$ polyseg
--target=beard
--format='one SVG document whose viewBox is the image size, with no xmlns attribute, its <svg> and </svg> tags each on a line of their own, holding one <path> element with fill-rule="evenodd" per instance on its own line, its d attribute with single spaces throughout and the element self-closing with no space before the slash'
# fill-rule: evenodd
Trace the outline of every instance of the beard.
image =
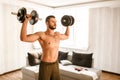
<svg viewBox="0 0 120 80">
<path fill-rule="evenodd" d="M 56 26 L 53 26 L 49 25 L 49 28 L 52 30 L 56 29 Z"/>
</svg>

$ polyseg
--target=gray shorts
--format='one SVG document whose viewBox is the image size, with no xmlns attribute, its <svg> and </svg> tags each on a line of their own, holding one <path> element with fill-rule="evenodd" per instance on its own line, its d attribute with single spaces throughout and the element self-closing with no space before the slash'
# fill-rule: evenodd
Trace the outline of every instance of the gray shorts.
<svg viewBox="0 0 120 80">
<path fill-rule="evenodd" d="M 39 79 L 37 80 L 60 80 L 59 68 L 58 61 L 54 62 L 45 62 L 41 61 L 40 63 L 39 74 Z"/>
</svg>

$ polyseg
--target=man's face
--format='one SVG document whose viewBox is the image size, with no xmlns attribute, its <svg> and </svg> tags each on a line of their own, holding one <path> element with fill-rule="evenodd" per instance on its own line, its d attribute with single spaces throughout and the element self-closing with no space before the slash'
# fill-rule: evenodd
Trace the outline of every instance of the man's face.
<svg viewBox="0 0 120 80">
<path fill-rule="evenodd" d="M 48 28 L 50 28 L 52 30 L 56 29 L 56 19 L 54 18 L 49 18 L 51 19 L 47 22 Z"/>
</svg>

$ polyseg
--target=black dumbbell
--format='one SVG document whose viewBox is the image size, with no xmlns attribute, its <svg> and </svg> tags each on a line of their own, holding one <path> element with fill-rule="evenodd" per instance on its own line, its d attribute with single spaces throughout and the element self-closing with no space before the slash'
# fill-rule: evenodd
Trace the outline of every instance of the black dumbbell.
<svg viewBox="0 0 120 80">
<path fill-rule="evenodd" d="M 20 23 L 23 23 L 26 17 L 27 12 L 26 8 L 23 7 L 19 9 L 18 12 L 18 13 L 11 12 L 11 14 L 16 15 L 17 15 L 17 18 Z M 31 25 L 33 25 L 39 21 L 37 20 L 43 20 L 41 19 L 40 19 L 38 14 L 37 11 L 33 10 L 30 15 L 31 15 L 31 20 L 29 21 Z"/>
<path fill-rule="evenodd" d="M 74 24 L 74 20 L 73 16 L 68 15 L 64 15 L 61 19 L 61 22 L 63 26 L 72 26 Z"/>
<path fill-rule="evenodd" d="M 31 13 L 31 20 L 29 21 L 31 25 L 33 25 L 38 22 L 39 15 L 38 14 L 34 9 Z"/>
<path fill-rule="evenodd" d="M 24 8 L 19 9 L 18 12 L 18 13 L 11 12 L 11 14 L 16 15 L 17 15 L 17 18 L 20 23 L 23 23 L 25 19 L 27 12 L 26 8 L 22 7 Z"/>
</svg>

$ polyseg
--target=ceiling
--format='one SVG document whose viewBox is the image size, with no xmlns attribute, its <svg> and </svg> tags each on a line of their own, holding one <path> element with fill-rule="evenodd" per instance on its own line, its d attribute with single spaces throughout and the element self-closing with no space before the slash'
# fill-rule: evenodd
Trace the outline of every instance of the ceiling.
<svg viewBox="0 0 120 80">
<path fill-rule="evenodd" d="M 54 8 L 68 6 L 76 5 L 85 4 L 98 2 L 109 1 L 113 1 L 111 0 L 21 0 L 24 1 L 32 3 L 39 5 L 41 5 Z"/>
</svg>

